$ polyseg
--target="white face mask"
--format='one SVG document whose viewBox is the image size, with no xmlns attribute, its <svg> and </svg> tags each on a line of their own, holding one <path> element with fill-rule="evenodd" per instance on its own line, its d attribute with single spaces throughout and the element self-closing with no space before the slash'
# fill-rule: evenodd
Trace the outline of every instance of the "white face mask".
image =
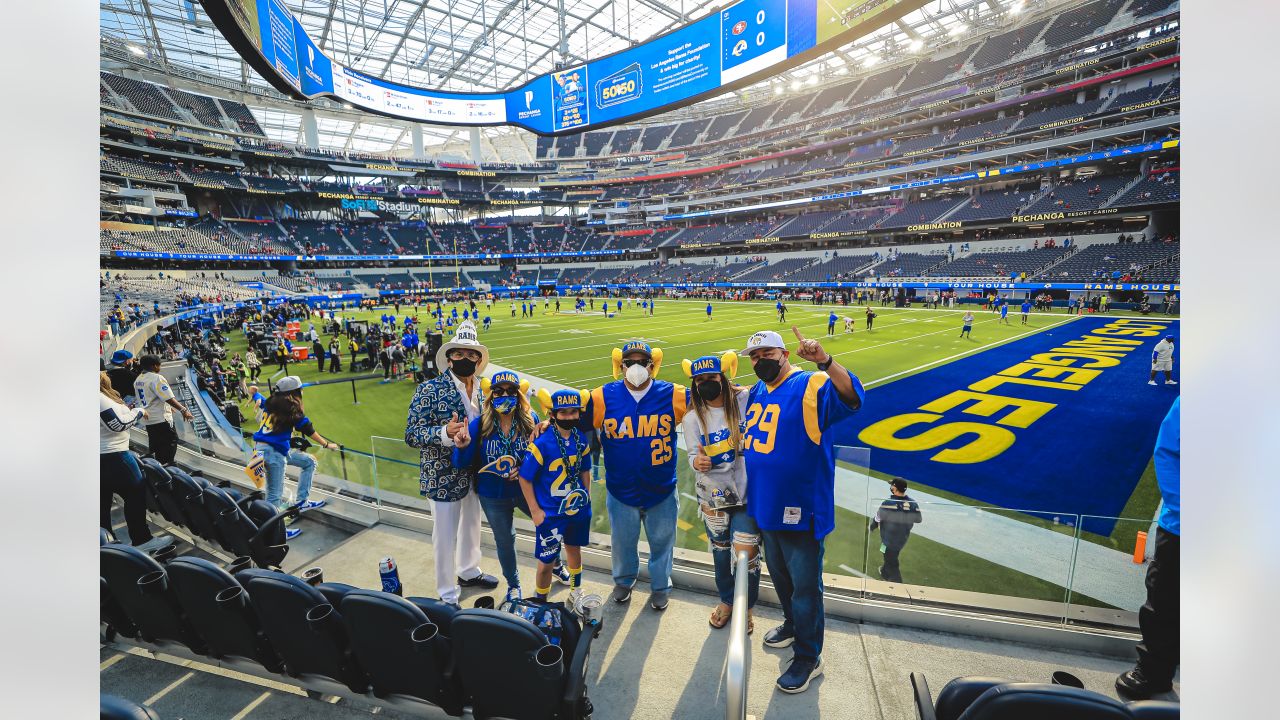
<svg viewBox="0 0 1280 720">
<path fill-rule="evenodd" d="M 625 376 L 628 383 L 634 388 L 639 388 L 649 381 L 650 377 L 648 368 L 641 365 L 633 365 L 626 369 Z"/>
</svg>

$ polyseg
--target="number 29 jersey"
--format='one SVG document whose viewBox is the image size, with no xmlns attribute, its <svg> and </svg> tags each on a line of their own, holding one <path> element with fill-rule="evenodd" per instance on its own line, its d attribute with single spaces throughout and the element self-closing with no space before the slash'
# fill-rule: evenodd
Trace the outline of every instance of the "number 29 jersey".
<svg viewBox="0 0 1280 720">
<path fill-rule="evenodd" d="M 793 366 L 791 372 L 772 387 L 761 381 L 751 388 L 747 402 L 743 456 L 749 481 L 747 485 L 747 510 L 762 530 L 792 530 L 811 531 L 819 540 L 834 530 L 834 437 L 828 428 L 856 412 L 842 400 L 825 372 L 802 371 Z M 849 373 L 859 400 L 864 399 L 864 391 L 857 377 Z"/>
</svg>

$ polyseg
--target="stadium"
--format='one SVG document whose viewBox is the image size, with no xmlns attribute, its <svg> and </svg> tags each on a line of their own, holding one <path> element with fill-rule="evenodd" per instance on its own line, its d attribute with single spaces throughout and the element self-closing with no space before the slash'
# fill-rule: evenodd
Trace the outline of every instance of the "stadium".
<svg viewBox="0 0 1280 720">
<path fill-rule="evenodd" d="M 104 489 L 100 671 L 103 717 L 849 718 L 1178 717 L 1178 684 L 1120 687 L 1150 631 L 1151 571 L 1170 532 L 1165 436 L 1180 394 L 1180 3 L 1171 0 L 744 0 L 722 3 L 603 0 L 302 3 L 298 0 L 102 1 L 99 19 L 99 325 L 104 397 L 118 399 L 119 429 L 103 413 L 103 475 L 109 431 L 135 490 Z M 460 498 L 435 494 L 485 419 L 507 372 L 517 407 L 531 407 L 548 439 L 584 437 L 584 542 L 547 561 L 542 532 L 525 506 L 496 527 L 474 467 Z M 775 484 L 789 517 L 794 487 L 752 462 L 792 463 L 798 482 L 822 481 L 810 542 L 828 515 L 832 528 L 801 564 L 760 520 L 755 550 L 720 540 L 698 461 L 712 441 L 686 428 L 705 425 L 699 368 L 710 359 L 744 416 L 725 427 L 746 478 L 745 517 Z M 804 657 L 790 588 L 799 565 L 814 566 L 820 654 L 797 685 L 787 680 Z M 791 412 L 778 410 L 758 349 L 782 348 L 811 385 Z M 665 474 L 674 529 L 660 531 L 668 501 L 622 513 L 631 473 Z M 663 416 L 635 414 L 635 437 L 654 437 L 653 455 L 624 455 L 633 420 L 616 408 L 654 401 L 643 388 L 673 388 Z M 885 516 L 902 479 L 916 522 L 896 550 Z M 272 451 L 279 396 L 306 403 Z M 782 438 L 825 448 L 825 466 L 810 472 Z M 467 522 L 477 523 L 479 575 L 465 579 Z M 537 497 L 516 452 L 515 503 Z M 558 420 L 568 395 L 583 399 L 573 431 Z M 748 574 L 759 579 L 758 605 L 743 614 L 748 597 Z"/>
</svg>

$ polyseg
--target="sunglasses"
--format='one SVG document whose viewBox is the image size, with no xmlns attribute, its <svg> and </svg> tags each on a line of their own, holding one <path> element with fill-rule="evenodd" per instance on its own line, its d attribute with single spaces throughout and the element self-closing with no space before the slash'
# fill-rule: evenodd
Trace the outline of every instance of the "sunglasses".
<svg viewBox="0 0 1280 720">
<path fill-rule="evenodd" d="M 519 391 L 514 388 L 494 388 L 490 391 L 493 397 L 519 397 Z"/>
<path fill-rule="evenodd" d="M 637 365 L 644 367 L 649 367 L 651 362 L 650 360 L 645 360 L 625 359 L 621 362 L 623 366 L 628 368 Z"/>
</svg>

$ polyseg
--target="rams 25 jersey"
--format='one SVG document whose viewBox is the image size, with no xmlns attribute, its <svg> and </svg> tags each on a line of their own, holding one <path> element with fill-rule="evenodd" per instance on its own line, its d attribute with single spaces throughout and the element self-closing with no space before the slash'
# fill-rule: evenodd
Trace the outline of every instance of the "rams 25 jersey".
<svg viewBox="0 0 1280 720">
<path fill-rule="evenodd" d="M 627 505 L 646 509 L 655 506 L 674 492 L 676 481 L 676 464 L 675 455 L 676 425 L 683 419 L 689 403 L 689 392 L 686 387 L 654 378 L 644 396 L 637 402 L 622 380 L 614 381 L 592 391 L 583 418 L 583 425 L 599 430 L 606 472 L 606 488 L 614 497 Z"/>
</svg>

